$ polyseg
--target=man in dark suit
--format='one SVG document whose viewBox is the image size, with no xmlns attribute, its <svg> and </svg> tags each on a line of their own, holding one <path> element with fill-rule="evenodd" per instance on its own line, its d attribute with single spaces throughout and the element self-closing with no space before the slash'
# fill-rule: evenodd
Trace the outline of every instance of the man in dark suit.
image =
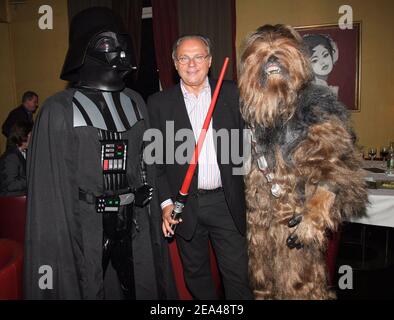
<svg viewBox="0 0 394 320">
<path fill-rule="evenodd" d="M 36 111 L 38 107 L 38 95 L 32 91 L 28 91 L 23 94 L 22 99 L 22 104 L 18 107 L 11 111 L 2 126 L 2 133 L 8 138 L 11 129 L 14 124 L 19 121 L 26 121 L 33 125 L 33 115 Z"/>
<path fill-rule="evenodd" d="M 227 299 L 252 299 L 252 294 L 249 287 L 247 271 L 247 253 L 245 237 L 246 222 L 243 177 L 234 173 L 234 169 L 242 164 L 232 162 L 230 155 L 234 153 L 231 149 L 242 150 L 242 122 L 239 109 L 237 88 L 234 83 L 225 81 L 222 86 L 213 116 L 198 162 L 198 167 L 192 181 L 187 202 L 182 217 L 176 229 L 177 243 L 183 265 L 185 281 L 195 299 L 217 299 L 210 269 L 209 244 L 210 239 L 217 257 Z M 190 129 L 194 138 L 193 146 L 197 140 L 208 109 L 216 82 L 208 78 L 208 73 L 212 60 L 209 40 L 201 36 L 192 35 L 182 37 L 174 43 L 173 54 L 174 63 L 181 79 L 179 84 L 167 90 L 157 93 L 149 98 L 148 105 L 152 127 L 160 130 L 164 139 L 164 164 L 157 163 L 157 185 L 162 211 L 163 223 L 162 227 L 164 235 L 174 234 L 169 225 L 179 222 L 172 219 L 173 202 L 182 184 L 188 165 L 179 163 L 176 150 L 185 141 L 175 141 L 174 137 L 167 135 L 169 131 L 167 126 L 173 124 L 175 133 L 182 129 Z M 239 131 L 238 139 L 232 139 L 226 143 L 219 139 L 214 142 L 215 132 L 225 129 L 230 137 L 230 129 Z M 174 162 L 170 164 L 168 153 L 173 153 Z M 174 142 L 174 150 L 165 148 Z"/>
<path fill-rule="evenodd" d="M 0 196 L 14 196 L 26 194 L 27 189 L 26 166 L 26 153 L 30 138 L 32 127 L 31 123 L 24 121 L 18 121 L 11 127 L 10 134 L 7 140 L 7 149 L 0 157 Z"/>
</svg>

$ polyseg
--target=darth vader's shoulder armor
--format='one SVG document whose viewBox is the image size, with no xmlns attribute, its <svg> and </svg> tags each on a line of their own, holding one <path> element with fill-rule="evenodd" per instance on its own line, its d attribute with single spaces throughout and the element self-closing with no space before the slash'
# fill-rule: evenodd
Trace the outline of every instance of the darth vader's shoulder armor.
<svg viewBox="0 0 394 320">
<path fill-rule="evenodd" d="M 123 132 L 130 129 L 139 121 L 143 119 L 143 115 L 139 109 L 136 99 L 129 95 L 123 92 L 95 92 L 81 89 L 83 90 L 76 90 L 72 99 L 73 113 L 73 127 L 92 126 L 96 128 L 113 132 Z"/>
</svg>

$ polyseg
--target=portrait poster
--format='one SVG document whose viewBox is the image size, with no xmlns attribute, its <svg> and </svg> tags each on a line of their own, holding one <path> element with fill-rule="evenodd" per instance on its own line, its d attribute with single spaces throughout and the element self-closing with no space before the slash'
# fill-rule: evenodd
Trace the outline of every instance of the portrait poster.
<svg viewBox="0 0 394 320">
<path fill-rule="evenodd" d="M 360 66 L 361 22 L 353 22 L 353 29 L 341 29 L 338 24 L 317 25 L 294 27 L 302 36 L 310 54 L 311 61 L 315 76 L 315 83 L 328 86 L 331 90 L 346 107 L 352 111 L 360 111 L 360 79 L 361 73 Z"/>
</svg>

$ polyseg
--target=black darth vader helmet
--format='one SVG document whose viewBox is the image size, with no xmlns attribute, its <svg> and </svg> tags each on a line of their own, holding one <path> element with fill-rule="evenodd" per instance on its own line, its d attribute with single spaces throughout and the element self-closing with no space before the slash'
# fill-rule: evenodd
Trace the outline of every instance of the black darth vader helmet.
<svg viewBox="0 0 394 320">
<path fill-rule="evenodd" d="M 125 75 L 136 69 L 135 57 L 133 53 L 132 44 L 130 37 L 125 30 L 119 16 L 109 8 L 101 7 L 93 7 L 85 10 L 79 13 L 72 19 L 70 27 L 69 44 L 69 48 L 60 78 L 72 82 L 75 87 L 84 87 L 106 91 L 118 91 L 124 88 L 124 84 L 123 79 Z"/>
</svg>

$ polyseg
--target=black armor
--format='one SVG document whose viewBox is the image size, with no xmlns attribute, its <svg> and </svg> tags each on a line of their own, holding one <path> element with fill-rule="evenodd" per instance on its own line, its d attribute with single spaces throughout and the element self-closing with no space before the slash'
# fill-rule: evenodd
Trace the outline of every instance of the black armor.
<svg viewBox="0 0 394 320">
<path fill-rule="evenodd" d="M 104 277 L 110 261 L 116 271 L 125 297 L 129 299 L 135 299 L 132 239 L 132 233 L 133 223 L 138 232 L 138 222 L 134 214 L 135 195 L 138 191 L 145 206 L 152 197 L 152 187 L 141 181 L 142 186 L 137 189 L 131 188 L 128 181 L 126 165 L 128 160 L 128 141 L 122 138 L 122 133 L 129 130 L 139 121 L 144 119 L 138 108 L 136 102 L 123 92 L 108 92 L 81 88 L 74 92 L 73 103 L 73 119 L 74 127 L 90 126 L 98 129 L 98 135 L 101 146 L 100 151 L 101 167 L 103 178 L 103 193 L 99 195 L 94 195 L 83 189 L 79 189 L 79 199 L 88 202 L 92 199 L 96 206 L 96 212 L 103 215 L 103 253 L 102 264 Z"/>
</svg>

